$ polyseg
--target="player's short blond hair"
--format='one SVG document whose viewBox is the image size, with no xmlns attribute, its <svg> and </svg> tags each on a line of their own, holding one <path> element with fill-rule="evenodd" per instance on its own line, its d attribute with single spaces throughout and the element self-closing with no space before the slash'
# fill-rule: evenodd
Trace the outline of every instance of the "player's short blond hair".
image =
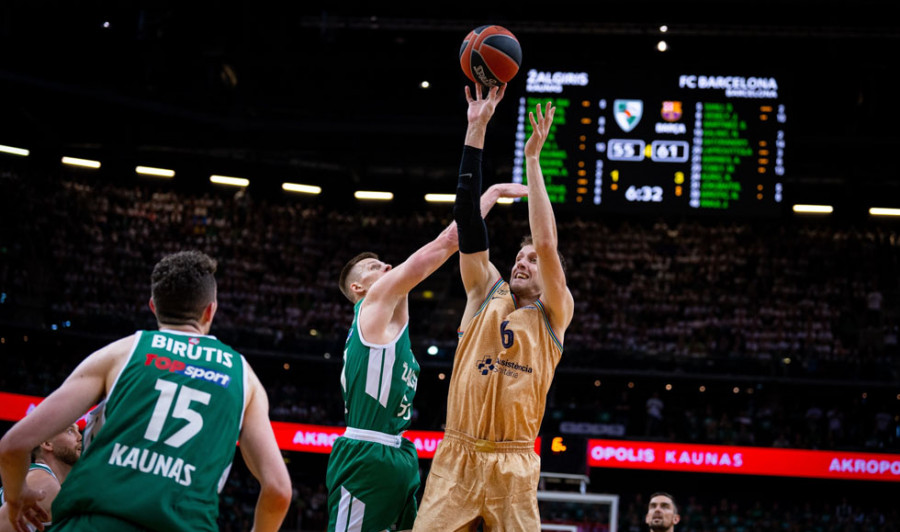
<svg viewBox="0 0 900 532">
<path fill-rule="evenodd" d="M 372 252 L 364 252 L 357 255 L 347 262 L 342 269 L 339 279 L 339 287 L 344 296 L 352 303 L 356 303 L 358 299 L 349 287 L 356 280 L 353 274 L 354 267 L 363 260 L 371 258 L 378 260 L 378 255 Z"/>
</svg>

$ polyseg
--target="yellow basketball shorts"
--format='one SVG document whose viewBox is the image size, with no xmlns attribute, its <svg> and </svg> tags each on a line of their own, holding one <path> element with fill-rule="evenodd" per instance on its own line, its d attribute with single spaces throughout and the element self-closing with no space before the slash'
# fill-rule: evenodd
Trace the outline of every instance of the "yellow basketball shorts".
<svg viewBox="0 0 900 532">
<path fill-rule="evenodd" d="M 540 475 L 540 457 L 534 450 L 534 442 L 494 442 L 474 439 L 464 434 L 448 430 L 438 448 L 425 484 L 425 490 L 413 528 L 413 532 L 473 531 L 482 522 L 484 531 L 540 531 L 540 518 L 537 501 L 537 491 Z"/>
</svg>

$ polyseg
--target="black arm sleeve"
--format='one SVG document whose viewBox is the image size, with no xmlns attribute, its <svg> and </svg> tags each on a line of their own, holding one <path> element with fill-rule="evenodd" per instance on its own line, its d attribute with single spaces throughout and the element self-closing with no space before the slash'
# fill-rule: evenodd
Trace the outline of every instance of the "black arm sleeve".
<svg viewBox="0 0 900 532">
<path fill-rule="evenodd" d="M 481 168 L 482 156 L 482 150 L 474 147 L 464 146 L 459 174 L 459 178 L 453 212 L 458 231 L 460 252 L 469 254 L 488 250 L 488 240 L 487 229 L 480 210 L 480 201 L 482 182 Z"/>
</svg>

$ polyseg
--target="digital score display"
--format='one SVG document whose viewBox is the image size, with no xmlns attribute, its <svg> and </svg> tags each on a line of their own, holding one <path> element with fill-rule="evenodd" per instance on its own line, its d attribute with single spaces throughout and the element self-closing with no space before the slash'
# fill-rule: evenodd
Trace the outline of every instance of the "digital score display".
<svg viewBox="0 0 900 532">
<path fill-rule="evenodd" d="M 706 212 L 772 216 L 782 213 L 785 149 L 786 104 L 779 78 L 767 75 L 718 75 L 689 72 L 582 72 L 532 69 L 525 73 L 524 94 L 519 97 L 513 175 L 513 182 L 526 183 L 524 146 L 532 130 L 528 115 L 538 103 L 552 102 L 556 109 L 554 124 L 542 151 L 541 166 L 552 203 L 585 206 L 609 212 L 673 214 Z"/>
</svg>

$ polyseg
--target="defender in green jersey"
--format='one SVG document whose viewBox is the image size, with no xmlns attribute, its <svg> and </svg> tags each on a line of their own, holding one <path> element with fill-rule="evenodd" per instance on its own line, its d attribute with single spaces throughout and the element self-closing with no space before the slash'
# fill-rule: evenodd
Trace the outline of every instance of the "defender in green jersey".
<svg viewBox="0 0 900 532">
<path fill-rule="evenodd" d="M 237 442 L 248 467 L 262 485 L 254 517 L 254 531 L 277 531 L 285 517 L 292 493 L 290 479 L 268 419 L 268 401 L 262 385 L 242 355 L 208 334 L 216 309 L 215 261 L 194 250 L 164 257 L 153 269 L 150 306 L 159 324 L 159 331 L 141 331 L 105 346 L 85 359 L 59 388 L 0 439 L 0 472 L 11 507 L 9 521 L 22 532 L 29 523 L 41 529 L 40 494 L 24 484 L 28 452 L 34 445 L 74 421 L 96 404 L 85 432 L 85 450 L 53 503 L 54 531 L 95 530 L 216 531 L 219 492 L 229 472 Z"/>
<path fill-rule="evenodd" d="M 328 531 L 361 532 L 411 529 L 416 516 L 416 494 L 420 484 L 417 452 L 412 443 L 401 436 L 410 424 L 419 371 L 419 366 L 410 347 L 408 293 L 438 268 L 459 249 L 455 223 L 445 229 L 438 237 L 415 252 L 396 269 L 381 261 L 376 254 L 368 252 L 357 255 L 342 270 L 339 282 L 342 292 L 354 305 L 354 319 L 346 342 L 341 380 L 347 429 L 334 443 L 327 470 L 329 517 Z M 482 213 L 486 214 L 500 197 L 522 197 L 527 189 L 524 185 L 498 184 L 488 189 L 481 198 Z"/>
<path fill-rule="evenodd" d="M 52 522 L 51 505 L 60 489 L 61 483 L 65 481 L 73 466 L 80 457 L 82 448 L 82 436 L 77 424 L 72 424 L 64 431 L 43 442 L 32 451 L 31 462 L 26 478 L 26 484 L 33 489 L 44 493 L 44 498 L 39 501 L 40 507 L 48 513 L 48 518 L 43 522 L 44 526 L 49 526 Z M 5 503 L 4 489 L 0 486 L 0 532 L 10 532 L 14 530 L 9 520 L 9 508 Z"/>
</svg>

